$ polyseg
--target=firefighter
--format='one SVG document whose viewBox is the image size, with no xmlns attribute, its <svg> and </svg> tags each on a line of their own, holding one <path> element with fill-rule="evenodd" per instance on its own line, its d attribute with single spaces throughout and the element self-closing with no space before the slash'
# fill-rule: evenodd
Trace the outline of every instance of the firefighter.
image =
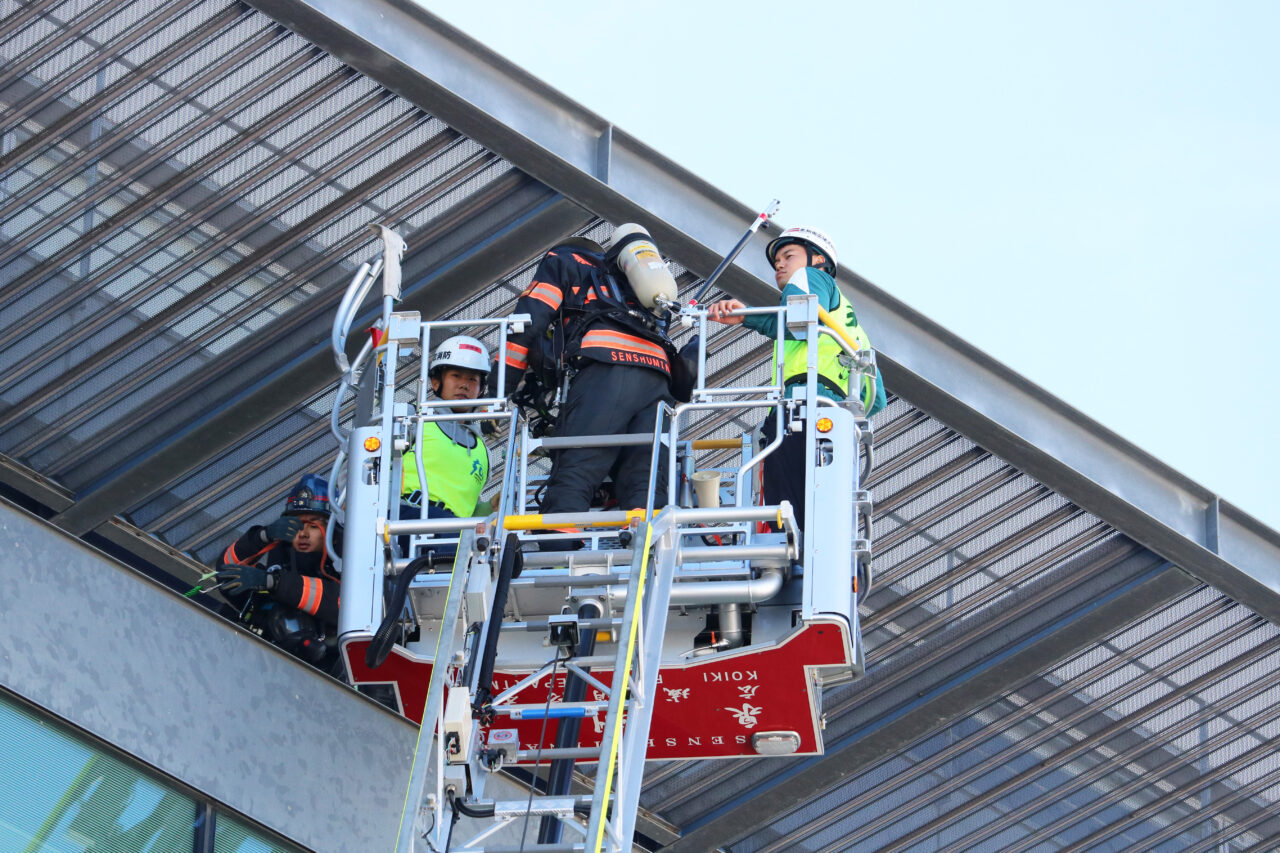
<svg viewBox="0 0 1280 853">
<path fill-rule="evenodd" d="M 330 513 L 328 482 L 315 474 L 305 474 L 288 494 L 282 516 L 264 526 L 255 525 L 225 550 L 216 574 L 225 598 L 237 608 L 239 617 L 279 647 L 329 673 L 338 675 L 340 667 L 336 642 L 340 580 L 329 554 L 325 532 Z"/>
<path fill-rule="evenodd" d="M 507 394 L 512 394 L 528 370 L 550 388 L 566 380 L 569 386 L 555 426 L 556 437 L 637 433 L 653 434 L 657 405 L 673 402 L 670 386 L 675 352 L 658 317 L 640 302 L 631 283 L 618 267 L 618 256 L 629 243 L 649 236 L 637 226 L 620 226 L 608 251 L 587 238 L 572 238 L 552 248 L 539 263 L 532 280 L 516 302 L 515 313 L 528 313 L 533 320 L 523 332 L 509 336 L 503 364 Z M 540 508 L 543 513 L 586 512 L 607 475 L 613 477 L 615 499 L 623 509 L 642 508 L 648 504 L 651 445 L 642 446 L 571 448 L 556 451 Z M 666 490 L 665 464 L 659 464 L 654 507 L 664 507 Z"/>
<path fill-rule="evenodd" d="M 782 305 L 792 295 L 816 294 L 820 305 L 838 322 L 843 323 L 846 334 L 863 348 L 870 348 L 869 338 L 859 324 L 851 303 L 836 284 L 837 254 L 831 239 L 819 229 L 801 226 L 786 229 L 766 247 L 766 257 L 775 271 L 775 282 L 781 290 Z M 781 446 L 763 461 L 763 487 L 766 504 L 790 500 L 799 526 L 804 529 L 804 488 L 807 463 L 803 432 L 787 431 Z M 818 344 L 817 394 L 842 403 L 853 392 L 859 396 L 868 417 L 884 408 L 886 401 L 884 386 L 878 371 L 874 377 L 863 376 L 859 388 L 851 388 L 851 371 L 848 358 L 834 340 L 824 334 Z M 796 334 L 786 330 L 782 355 L 784 383 L 787 398 L 803 396 L 807 369 L 807 347 L 803 330 Z M 726 299 L 708 306 L 708 319 L 728 325 L 742 324 L 775 340 L 777 315 L 733 316 L 729 313 L 746 307 L 740 300 Z M 764 422 L 764 442 L 773 442 L 776 419 L 770 415 Z"/>
</svg>

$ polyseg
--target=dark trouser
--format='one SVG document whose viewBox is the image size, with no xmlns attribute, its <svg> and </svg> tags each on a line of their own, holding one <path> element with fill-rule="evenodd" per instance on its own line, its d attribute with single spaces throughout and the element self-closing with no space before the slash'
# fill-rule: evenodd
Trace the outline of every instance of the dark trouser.
<svg viewBox="0 0 1280 853">
<path fill-rule="evenodd" d="M 805 476 L 807 467 L 804 422 L 800 420 L 801 432 L 786 432 L 780 446 L 763 460 L 763 492 L 766 505 L 774 505 L 786 500 L 791 502 L 797 525 L 803 532 L 805 519 L 804 514 Z M 762 430 L 763 446 L 767 446 L 775 437 L 776 416 L 771 410 L 764 422 Z M 784 412 L 783 427 L 787 428 L 787 418 Z"/>
<path fill-rule="evenodd" d="M 671 403 L 666 376 L 649 368 L 590 361 L 573 377 L 555 434 L 559 437 L 637 433 L 653 435 L 657 405 L 663 401 Z M 651 444 L 639 446 L 564 449 L 557 452 L 541 506 L 542 513 L 584 512 L 589 509 L 594 492 L 609 474 L 613 476 L 619 509 L 626 510 L 645 507 L 648 503 Z M 655 508 L 666 506 L 666 455 L 663 451 L 656 483 Z"/>
<path fill-rule="evenodd" d="M 426 547 L 434 549 L 437 562 L 444 561 L 452 562 L 456 555 L 456 548 L 453 544 L 437 546 L 433 546 L 428 543 Z M 402 502 L 400 506 L 400 520 L 421 519 L 421 506 Z M 456 516 L 449 509 L 430 503 L 427 508 L 427 515 L 428 519 L 443 518 L 455 518 Z M 409 535 L 397 536 L 399 549 L 402 556 L 408 556 Z"/>
</svg>

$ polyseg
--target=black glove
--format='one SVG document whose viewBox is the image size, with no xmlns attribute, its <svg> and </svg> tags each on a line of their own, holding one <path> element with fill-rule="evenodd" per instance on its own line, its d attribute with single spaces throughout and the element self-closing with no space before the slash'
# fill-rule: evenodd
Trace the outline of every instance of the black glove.
<svg viewBox="0 0 1280 853">
<path fill-rule="evenodd" d="M 278 584 L 278 580 L 274 574 L 256 566 L 222 563 L 214 576 L 226 592 L 253 592 L 261 590 L 270 591 L 275 589 Z"/>
<path fill-rule="evenodd" d="M 304 526 L 302 521 L 295 516 L 282 516 L 261 529 L 259 535 L 264 545 L 274 542 L 291 542 Z"/>
</svg>

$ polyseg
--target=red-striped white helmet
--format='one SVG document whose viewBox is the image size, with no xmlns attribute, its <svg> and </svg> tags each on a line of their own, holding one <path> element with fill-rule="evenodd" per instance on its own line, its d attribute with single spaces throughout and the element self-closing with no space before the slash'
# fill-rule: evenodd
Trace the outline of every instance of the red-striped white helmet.
<svg viewBox="0 0 1280 853">
<path fill-rule="evenodd" d="M 444 340 L 435 350 L 430 363 L 429 375 L 435 376 L 438 370 L 448 367 L 470 370 L 487 376 L 491 367 L 488 349 L 478 340 L 470 336 L 458 335 Z"/>
<path fill-rule="evenodd" d="M 820 266 L 834 277 L 838 260 L 834 244 L 825 232 L 809 226 L 797 226 L 785 229 L 778 237 L 768 243 L 766 250 L 766 256 L 770 265 L 773 266 L 776 252 L 786 245 L 796 243 L 804 245 L 813 253 L 822 254 L 828 263 Z"/>
</svg>

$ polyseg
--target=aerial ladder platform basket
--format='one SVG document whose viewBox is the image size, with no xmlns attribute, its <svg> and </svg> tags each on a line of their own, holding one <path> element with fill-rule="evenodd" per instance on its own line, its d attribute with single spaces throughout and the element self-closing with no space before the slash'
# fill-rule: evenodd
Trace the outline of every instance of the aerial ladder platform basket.
<svg viewBox="0 0 1280 853">
<path fill-rule="evenodd" d="M 857 378 L 874 367 L 874 356 L 821 322 L 815 297 L 740 313 L 777 315 L 779 347 L 785 328 L 808 335 L 809 373 L 804 393 L 786 400 L 777 364 L 768 384 L 746 387 L 706 386 L 706 313 L 687 305 L 678 320 L 699 330 L 699 378 L 690 403 L 659 407 L 651 434 L 536 438 L 508 398 L 502 379 L 479 400 L 446 401 L 430 396 L 427 367 L 433 344 L 464 330 L 495 342 L 499 353 L 530 318 L 518 315 L 461 321 L 425 321 L 415 312 L 395 312 L 403 241 L 388 229 L 374 226 L 383 242 L 383 257 L 360 268 L 339 309 L 331 341 L 343 377 L 330 423 L 341 448 L 330 475 L 337 489 L 334 515 L 343 525 L 340 645 L 351 683 L 366 690 L 378 684 L 403 715 L 422 725 L 400 836 L 400 850 L 502 850 L 503 829 L 530 813 L 571 828 L 571 841 L 561 842 L 558 827 L 522 850 L 630 850 L 645 760 L 748 758 L 821 754 L 823 746 L 822 688 L 861 676 L 863 655 L 858 605 L 871 584 L 870 494 L 860 487 L 870 467 L 872 432 L 859 401 L 837 405 L 816 393 L 816 342 L 823 333 L 840 340 Z M 499 510 L 484 518 L 402 518 L 401 483 L 406 451 L 420 445 L 425 425 L 450 420 L 505 425 Z M 538 459 L 563 448 L 590 445 L 649 445 L 652 455 L 649 505 L 641 509 L 541 516 L 529 510 L 540 483 Z M 789 503 L 765 505 L 758 486 L 761 464 L 788 431 L 802 431 L 811 451 L 805 473 L 805 537 Z M 775 441 L 762 445 L 757 434 L 690 440 L 697 418 L 773 418 Z M 505 799 L 485 794 L 498 770 L 533 771 L 551 762 L 550 793 Z M 358 356 L 348 363 L 345 338 L 358 306 L 378 279 L 382 280 L 382 317 Z M 567 773 L 576 764 L 594 764 L 594 791 L 569 796 Z M 467 842 L 449 839 L 460 818 L 486 825 Z M 347 430 L 339 414 L 354 393 L 356 410 Z M 429 500 L 430 478 L 414 453 L 419 479 Z M 659 465 L 665 466 L 666 489 L 658 492 Z"/>
</svg>

